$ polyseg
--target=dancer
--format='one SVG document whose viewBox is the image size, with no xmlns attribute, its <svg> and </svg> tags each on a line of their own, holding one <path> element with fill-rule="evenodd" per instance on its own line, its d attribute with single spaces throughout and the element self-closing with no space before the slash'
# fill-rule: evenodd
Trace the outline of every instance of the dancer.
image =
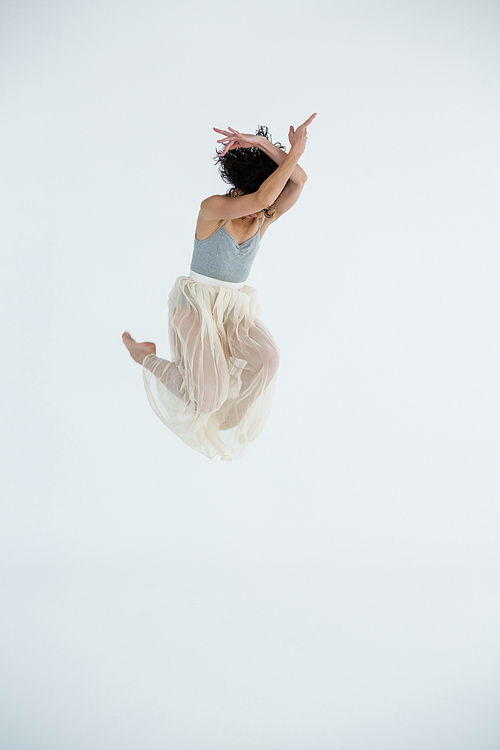
<svg viewBox="0 0 500 750">
<path fill-rule="evenodd" d="M 159 359 L 153 342 L 138 343 L 125 331 L 122 338 L 133 359 L 142 365 L 145 388 L 150 404 L 159 418 L 189 446 L 208 457 L 231 461 L 242 457 L 249 442 L 256 439 L 266 424 L 271 407 L 279 363 L 279 349 L 270 332 L 260 319 L 261 308 L 256 290 L 245 284 L 262 237 L 270 226 L 295 204 L 308 178 L 297 162 L 306 148 L 307 128 L 317 114 L 313 115 L 295 130 L 291 125 L 289 132 L 290 149 L 288 155 L 280 144 L 273 145 L 266 127 L 259 127 L 256 134 L 243 134 L 232 128 L 214 131 L 224 136 L 216 142 L 224 145 L 217 152 L 216 161 L 223 180 L 232 186 L 226 194 L 210 196 L 201 203 L 196 229 L 190 275 L 178 277 L 168 298 L 168 327 L 172 360 Z"/>
</svg>

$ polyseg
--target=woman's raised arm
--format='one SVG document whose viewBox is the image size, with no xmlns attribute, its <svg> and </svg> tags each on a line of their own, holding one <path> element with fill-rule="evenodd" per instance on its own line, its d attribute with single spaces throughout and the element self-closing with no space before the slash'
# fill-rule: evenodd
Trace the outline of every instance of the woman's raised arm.
<svg viewBox="0 0 500 750">
<path fill-rule="evenodd" d="M 206 199 L 201 203 L 200 210 L 203 218 L 207 220 L 233 219 L 255 213 L 267 208 L 274 203 L 286 184 L 289 178 L 305 148 L 307 137 L 305 134 L 297 140 L 276 170 L 266 179 L 255 193 L 235 197 L 215 195 Z"/>
<path fill-rule="evenodd" d="M 278 164 L 278 168 L 266 179 L 255 193 L 235 197 L 215 195 L 204 200 L 200 207 L 201 216 L 208 221 L 215 221 L 223 219 L 233 219 L 259 212 L 274 204 L 279 197 L 280 204 L 277 208 L 277 215 L 281 215 L 295 203 L 307 179 L 307 175 L 298 164 L 298 160 L 305 150 L 307 139 L 307 127 L 316 116 L 316 112 L 295 130 L 291 125 L 288 136 L 291 146 L 288 154 L 276 147 L 263 137 L 243 134 L 230 127 L 228 131 L 213 129 L 225 136 L 217 142 L 226 144 L 221 155 L 234 148 L 249 148 L 256 145 L 265 152 Z"/>
</svg>

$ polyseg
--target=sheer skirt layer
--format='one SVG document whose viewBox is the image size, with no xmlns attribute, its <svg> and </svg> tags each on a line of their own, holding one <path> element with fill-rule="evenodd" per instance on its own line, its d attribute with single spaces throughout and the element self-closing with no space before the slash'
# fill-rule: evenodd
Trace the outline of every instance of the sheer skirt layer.
<svg viewBox="0 0 500 750">
<path fill-rule="evenodd" d="M 210 458 L 218 456 L 223 460 L 236 460 L 244 454 L 248 443 L 257 438 L 266 424 L 271 408 L 279 363 L 279 350 L 271 334 L 259 318 L 261 310 L 256 290 L 248 286 L 236 290 L 202 283 L 182 275 L 176 281 L 168 299 L 168 328 L 172 360 L 161 359 L 149 354 L 143 362 L 144 384 L 149 401 L 157 416 L 186 444 Z"/>
</svg>

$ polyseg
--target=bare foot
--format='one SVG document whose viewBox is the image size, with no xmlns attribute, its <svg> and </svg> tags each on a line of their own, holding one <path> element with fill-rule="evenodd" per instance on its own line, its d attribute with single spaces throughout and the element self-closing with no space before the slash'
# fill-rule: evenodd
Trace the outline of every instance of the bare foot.
<svg viewBox="0 0 500 750">
<path fill-rule="evenodd" d="M 123 333 L 122 338 L 123 342 L 129 351 L 133 359 L 137 362 L 142 365 L 143 361 L 148 354 L 156 354 L 156 344 L 149 342 L 137 343 L 130 335 L 127 331 Z"/>
</svg>

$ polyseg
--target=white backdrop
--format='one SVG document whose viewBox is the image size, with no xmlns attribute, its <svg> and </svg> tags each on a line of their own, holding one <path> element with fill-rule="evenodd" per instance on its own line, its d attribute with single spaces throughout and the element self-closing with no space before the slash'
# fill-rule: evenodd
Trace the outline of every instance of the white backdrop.
<svg viewBox="0 0 500 750">
<path fill-rule="evenodd" d="M 149 750 L 497 750 L 500 742 L 499 376 L 500 6 L 492 0 L 375 0 L 257 4 L 113 0 L 88 2 L 3 0 L 0 6 L 0 135 L 3 361 L 2 373 L 1 668 L 3 674 L 0 743 L 5 750 Z M 141 372 L 120 341 L 125 328 L 138 340 L 152 340 L 167 359 L 166 299 L 176 277 L 188 273 L 197 210 L 203 197 L 226 190 L 213 163 L 217 126 L 252 132 L 261 123 L 279 140 L 316 110 L 302 164 L 310 178 L 298 205 L 266 234 L 250 278 L 283 356 L 273 410 L 265 431 L 238 463 L 211 462 L 183 445 L 155 416 L 146 401 Z"/>
</svg>

